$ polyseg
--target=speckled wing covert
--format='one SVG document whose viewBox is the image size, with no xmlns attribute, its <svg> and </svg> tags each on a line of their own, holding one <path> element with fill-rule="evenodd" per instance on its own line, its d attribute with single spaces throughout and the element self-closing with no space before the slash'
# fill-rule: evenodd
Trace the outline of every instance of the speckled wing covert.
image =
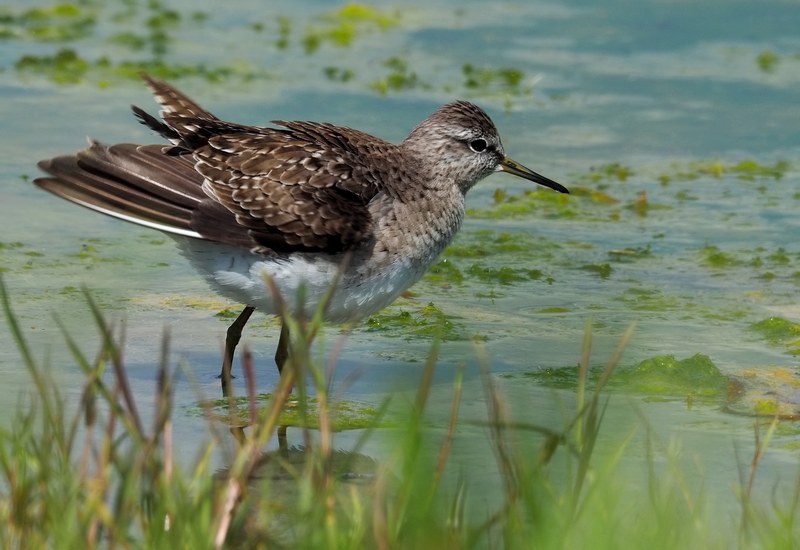
<svg viewBox="0 0 800 550">
<path fill-rule="evenodd" d="M 54 177 L 36 179 L 36 184 L 67 199 L 102 212 L 159 229 L 248 248 L 263 254 L 299 251 L 335 253 L 351 249 L 370 237 L 373 223 L 367 204 L 380 192 L 387 175 L 379 173 L 369 159 L 375 155 L 387 157 L 397 154 L 396 146 L 355 130 L 320 123 L 274 121 L 278 128 L 246 126 L 222 121 L 164 82 L 144 77 L 162 108 L 160 120 L 136 107 L 132 109 L 141 122 L 171 141 L 174 147 L 122 144 L 109 147 L 96 142 L 79 154 L 42 161 L 39 166 Z"/>
<path fill-rule="evenodd" d="M 205 178 L 204 191 L 233 214 L 238 224 L 247 228 L 257 247 L 275 251 L 314 250 L 333 252 L 347 250 L 360 243 L 371 233 L 372 222 L 367 205 L 379 190 L 379 175 L 365 168 L 363 157 L 382 152 L 373 150 L 384 147 L 387 151 L 395 147 L 357 131 L 319 123 L 274 121 L 280 128 L 245 126 L 221 121 L 163 82 L 148 78 L 148 83 L 161 106 L 163 123 L 155 129 L 176 143 L 176 154 L 182 148 L 194 157 L 196 170 Z M 199 219 L 197 229 L 201 234 L 208 230 Z"/>
</svg>

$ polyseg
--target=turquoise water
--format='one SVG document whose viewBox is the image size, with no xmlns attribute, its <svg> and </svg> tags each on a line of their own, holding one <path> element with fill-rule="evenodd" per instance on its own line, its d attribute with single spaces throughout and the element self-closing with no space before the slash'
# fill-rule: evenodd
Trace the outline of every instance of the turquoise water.
<svg viewBox="0 0 800 550">
<path fill-rule="evenodd" d="M 379 18 L 355 25 L 349 44 L 340 44 L 342 19 L 327 1 L 266 9 L 262 2 L 228 2 L 223 13 L 211 2 L 171 2 L 167 7 L 185 15 L 165 25 L 164 64 L 188 68 L 172 81 L 221 118 L 260 124 L 275 118 L 331 121 L 397 141 L 441 103 L 460 97 L 486 107 L 499 127 L 507 152 L 520 162 L 578 191 L 566 206 L 539 202 L 515 215 L 499 216 L 496 191 L 520 197 L 526 184 L 503 175 L 492 176 L 471 192 L 468 205 L 475 210 L 446 259 L 464 275 L 462 281 L 428 278 L 388 313 L 417 312 L 431 301 L 455 322 L 456 336 L 441 346 L 435 409 L 446 415 L 454 367 L 467 364 L 465 418 L 480 418 L 484 410 L 471 336 L 480 336 L 513 415 L 559 426 L 573 392 L 540 387 L 526 374 L 577 365 L 586 319 L 594 320 L 595 364 L 602 365 L 631 321 L 639 324 L 622 362 L 629 366 L 656 355 L 708 355 L 725 375 L 786 368 L 791 378 L 774 390 L 792 407 L 798 368 L 792 337 L 768 340 L 750 326 L 772 316 L 800 322 L 800 280 L 799 163 L 800 5 L 783 2 L 491 2 L 374 3 Z M 95 22 L 72 40 L 40 40 L 21 19 L 30 3 L 16 2 L 5 7 L 17 18 L 0 47 L 0 106 L 3 161 L 0 167 L 0 264 L 24 330 L 38 356 L 50 360 L 54 377 L 68 395 L 77 394 L 82 380 L 58 333 L 56 314 L 90 353 L 99 342 L 79 288 L 86 284 L 113 321 L 126 325 L 126 367 L 146 411 L 163 329 L 169 328 L 174 361 L 187 363 L 204 394 L 215 395 L 226 322 L 213 315 L 230 304 L 214 299 L 168 238 L 64 204 L 30 186 L 37 160 L 84 147 L 86 135 L 107 142 L 155 140 L 128 112 L 130 103 L 153 109 L 145 87 L 113 70 L 123 62 L 153 60 L 153 28 L 140 24 L 152 15 L 147 8 L 88 3 L 79 8 Z M 705 464 L 703 476 L 724 501 L 739 478 L 734 446 L 751 456 L 753 418 L 724 412 L 724 397 L 688 408 L 684 396 L 654 403 L 651 396 L 633 394 L 614 400 L 608 447 L 636 423 L 635 407 L 666 440 L 681 440 L 688 461 Z M 373 331 L 363 324 L 350 335 L 339 360 L 340 376 L 357 373 L 347 397 L 378 401 L 388 392 L 414 389 L 431 340 L 406 331 Z M 0 397 L 0 417 L 7 417 L 30 384 L 5 328 L 0 333 L 0 370 L 7 389 Z M 789 429 L 775 441 L 758 480 L 766 488 L 797 476 L 797 430 Z M 278 335 L 273 322 L 258 316 L 244 334 L 257 356 L 263 388 L 276 381 L 271 359 Z M 51 56 L 68 47 L 88 63 L 62 83 L 20 61 L 25 56 Z M 492 485 L 491 454 L 469 444 L 485 438 L 479 430 L 464 429 L 461 461 Z M 465 254 L 502 235 L 523 249 L 474 257 Z M 482 269 L 504 267 L 521 276 L 509 283 L 479 276 Z M 188 442 L 205 428 L 189 417 L 178 428 Z M 178 387 L 177 402 L 192 405 L 198 397 L 188 383 Z M 117 36 L 134 28 L 145 43 L 136 50 Z M 73 20 L 52 19 L 62 29 Z"/>
</svg>

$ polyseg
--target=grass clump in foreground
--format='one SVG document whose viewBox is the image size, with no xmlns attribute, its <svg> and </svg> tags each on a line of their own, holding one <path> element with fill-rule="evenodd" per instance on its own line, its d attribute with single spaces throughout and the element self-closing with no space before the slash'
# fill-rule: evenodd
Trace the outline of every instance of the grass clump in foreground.
<svg viewBox="0 0 800 550">
<path fill-rule="evenodd" d="M 503 395 L 481 357 L 487 416 L 483 424 L 492 442 L 499 502 L 487 508 L 485 494 L 474 494 L 468 476 L 453 483 L 452 466 L 462 388 L 461 371 L 455 376 L 449 420 L 437 430 L 425 413 L 439 347 L 435 345 L 425 365 L 416 395 L 396 434 L 396 447 L 378 462 L 360 453 L 376 429 L 368 429 L 348 452 L 334 449 L 329 369 L 318 368 L 311 359 L 309 343 L 320 327 L 320 317 L 288 320 L 293 335 L 292 362 L 262 415 L 257 410 L 252 359 L 245 353 L 244 366 L 251 422 L 249 434 L 233 429 L 239 443 L 225 470 L 214 472 L 211 464 L 213 448 L 224 437 L 220 425 L 209 420 L 208 442 L 195 449 L 175 449 L 172 437 L 172 378 L 165 341 L 158 369 L 152 424 L 146 428 L 126 379 L 121 342 L 87 293 L 101 337 L 101 350 L 90 360 L 62 326 L 69 349 L 86 376 L 80 403 L 68 403 L 27 346 L 0 278 L 0 296 L 8 325 L 37 390 L 31 401 L 21 406 L 13 423 L 0 431 L 0 545 L 5 548 L 226 548 L 296 547 L 301 548 L 467 548 L 478 546 L 517 548 L 726 547 L 734 546 L 789 547 L 796 538 L 800 483 L 791 499 L 765 511 L 751 500 L 755 475 L 777 422 L 758 440 L 752 462 L 743 477 L 740 497 L 742 513 L 738 528 L 718 529 L 708 521 L 707 509 L 671 458 L 665 475 L 656 472 L 654 455 L 665 447 L 654 437 L 648 438 L 649 473 L 640 491 L 625 491 L 619 460 L 628 446 L 624 441 L 602 465 L 595 455 L 607 402 L 603 391 L 633 330 L 629 328 L 612 358 L 589 392 L 587 383 L 591 334 L 587 327 L 574 412 L 559 430 L 511 420 Z M 305 429 L 305 447 L 266 452 L 266 442 L 280 437 L 279 417 L 294 384 L 300 405 L 314 393 L 315 436 Z M 195 452 L 197 458 L 191 467 L 174 459 Z M 531 439 L 539 452 L 529 453 Z"/>
</svg>

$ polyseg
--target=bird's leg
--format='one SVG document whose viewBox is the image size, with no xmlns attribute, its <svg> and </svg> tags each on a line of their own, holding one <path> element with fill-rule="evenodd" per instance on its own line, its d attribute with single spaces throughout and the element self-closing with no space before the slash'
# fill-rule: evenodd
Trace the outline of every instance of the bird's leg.
<svg viewBox="0 0 800 550">
<path fill-rule="evenodd" d="M 290 354 L 289 347 L 290 342 L 289 339 L 289 329 L 287 324 L 282 319 L 279 341 L 275 355 L 275 361 L 280 375 L 281 374 Z"/>
<path fill-rule="evenodd" d="M 240 339 L 242 331 L 255 309 L 253 306 L 246 306 L 236 319 L 227 330 L 222 370 L 220 374 L 223 395 L 227 396 L 232 376 L 231 372 L 232 368 L 233 358 L 235 349 Z"/>
<path fill-rule="evenodd" d="M 283 370 L 289 357 L 290 353 L 289 347 L 290 343 L 290 338 L 288 325 L 281 319 L 281 330 L 278 344 L 275 355 L 275 360 L 279 373 L 279 377 L 282 376 Z M 287 435 L 288 425 L 279 425 L 277 429 L 277 436 L 280 450 L 285 453 L 288 452 Z M 288 391 L 292 391 L 291 387 Z"/>
</svg>

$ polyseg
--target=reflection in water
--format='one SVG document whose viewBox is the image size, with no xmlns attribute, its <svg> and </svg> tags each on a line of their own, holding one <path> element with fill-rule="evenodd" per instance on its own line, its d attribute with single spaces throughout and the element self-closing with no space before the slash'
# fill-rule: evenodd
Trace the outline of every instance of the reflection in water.
<svg viewBox="0 0 800 550">
<path fill-rule="evenodd" d="M 343 450 L 334 450 L 323 465 L 319 463 L 320 453 L 309 447 L 286 445 L 284 427 L 279 449 L 261 454 L 248 480 L 248 491 L 231 528 L 227 542 L 234 545 L 245 542 L 249 545 L 261 543 L 278 544 L 290 546 L 296 541 L 296 521 L 304 517 L 303 512 L 308 506 L 304 499 L 330 499 L 335 512 L 344 516 L 351 514 L 355 507 L 367 507 L 374 501 L 380 463 L 367 455 Z M 214 476 L 220 487 L 224 487 L 230 473 L 230 469 L 224 468 L 217 471 Z"/>
</svg>

